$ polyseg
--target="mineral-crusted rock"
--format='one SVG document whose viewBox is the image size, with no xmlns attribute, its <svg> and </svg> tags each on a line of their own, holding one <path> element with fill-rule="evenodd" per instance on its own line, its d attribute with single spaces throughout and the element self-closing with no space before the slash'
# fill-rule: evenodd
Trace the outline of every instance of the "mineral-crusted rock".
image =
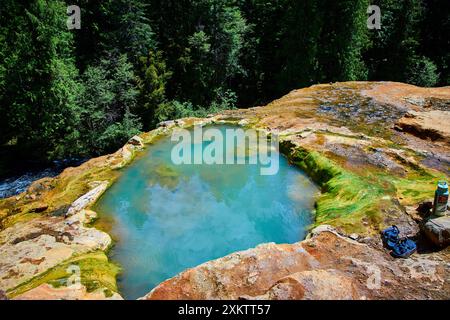
<svg viewBox="0 0 450 320">
<path fill-rule="evenodd" d="M 150 292 L 144 299 L 358 299 L 415 299 L 426 298 L 428 294 L 434 298 L 450 298 L 449 283 L 445 281 L 450 266 L 436 257 L 416 257 L 406 260 L 395 260 L 387 252 L 352 240 L 338 234 L 327 225 L 313 231 L 312 237 L 305 241 L 290 245 L 264 244 L 252 249 L 232 254 L 188 270 L 162 283 Z M 437 290 L 427 291 L 430 286 Z"/>
<path fill-rule="evenodd" d="M 67 220 L 61 217 L 44 217 L 15 225 L 0 232 L 0 289 L 7 291 L 56 266 L 74 256 L 98 250 L 105 250 L 111 245 L 111 239 L 109 235 L 96 229 L 84 227 L 82 221 L 85 217 L 85 212 L 81 211 Z"/>
<path fill-rule="evenodd" d="M 85 286 L 82 285 L 78 286 L 55 288 L 48 284 L 43 284 L 14 298 L 13 300 L 124 300 L 119 294 L 115 293 L 107 294 L 108 290 L 105 288 L 101 288 L 96 290 L 92 292 L 88 292 Z"/>
<path fill-rule="evenodd" d="M 169 121 L 165 121 L 158 123 L 157 127 L 158 126 L 159 127 L 163 127 L 165 128 L 173 126 L 176 124 L 174 120 L 167 120 Z"/>
<path fill-rule="evenodd" d="M 442 141 L 450 145 L 450 130 L 449 126 L 450 120 L 450 111 L 431 110 L 433 111 L 418 112 L 410 111 L 395 124 L 403 131 L 413 134 L 421 139 L 435 141 Z"/>
<path fill-rule="evenodd" d="M 440 247 L 447 247 L 450 243 L 450 216 L 443 216 L 445 217 L 430 218 L 423 226 L 423 230 L 426 236 L 436 245 Z"/>
<path fill-rule="evenodd" d="M 133 136 L 128 142 L 129 144 L 140 147 L 144 147 L 144 142 L 142 138 L 138 136 Z"/>
<path fill-rule="evenodd" d="M 365 297 L 358 295 L 357 284 L 355 279 L 336 270 L 331 269 L 327 270 L 318 270 L 306 271 L 295 273 L 281 279 L 263 295 L 253 297 L 249 296 L 240 297 L 241 299 L 258 300 L 345 300 L 364 299 Z"/>
<path fill-rule="evenodd" d="M 105 192 L 108 186 L 108 182 L 101 182 L 98 186 L 93 189 L 75 201 L 68 210 L 66 216 L 70 216 L 84 209 L 90 205 L 96 202 L 99 197 Z"/>
</svg>

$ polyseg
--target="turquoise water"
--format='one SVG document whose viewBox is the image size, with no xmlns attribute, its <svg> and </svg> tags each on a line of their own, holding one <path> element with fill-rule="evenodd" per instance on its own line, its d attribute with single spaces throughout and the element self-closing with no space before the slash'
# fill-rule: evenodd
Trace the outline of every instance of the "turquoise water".
<svg viewBox="0 0 450 320">
<path fill-rule="evenodd" d="M 121 294 L 127 299 L 134 299 L 143 296 L 160 283 L 186 269 L 240 250 L 244 250 L 266 242 L 294 243 L 304 238 L 306 229 L 312 221 L 311 213 L 317 188 L 301 171 L 288 164 L 287 160 L 280 155 L 279 172 L 272 176 L 261 176 L 259 165 L 173 165 L 171 159 L 171 150 L 176 143 L 164 138 L 148 148 L 145 155 L 126 168 L 120 179 L 107 191 L 95 209 L 114 220 L 112 233 L 118 240 L 112 251 L 112 260 L 120 264 L 124 271 L 117 281 Z M 248 158 L 258 154 L 247 152 Z M 227 127 L 220 125 L 219 129 L 223 132 Z"/>
</svg>

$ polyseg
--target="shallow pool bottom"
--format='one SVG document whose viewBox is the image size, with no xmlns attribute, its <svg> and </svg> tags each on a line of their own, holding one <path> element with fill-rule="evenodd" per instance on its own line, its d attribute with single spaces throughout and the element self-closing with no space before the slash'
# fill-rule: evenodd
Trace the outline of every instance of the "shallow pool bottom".
<svg viewBox="0 0 450 320">
<path fill-rule="evenodd" d="M 295 243 L 305 237 L 307 227 L 311 224 L 314 196 L 318 190 L 308 177 L 281 157 L 278 174 L 271 176 L 261 176 L 259 165 L 172 165 L 171 152 L 174 143 L 165 138 L 148 148 L 144 156 L 125 169 L 121 177 L 105 194 L 97 205 L 96 210 L 106 217 L 114 220 L 112 233 L 117 242 L 111 253 L 111 259 L 121 265 L 123 271 L 118 280 L 120 293 L 127 299 L 135 299 L 143 296 L 160 283 L 186 269 L 237 251 L 252 248 L 262 243 Z M 230 127 L 220 126 L 223 131 Z"/>
</svg>

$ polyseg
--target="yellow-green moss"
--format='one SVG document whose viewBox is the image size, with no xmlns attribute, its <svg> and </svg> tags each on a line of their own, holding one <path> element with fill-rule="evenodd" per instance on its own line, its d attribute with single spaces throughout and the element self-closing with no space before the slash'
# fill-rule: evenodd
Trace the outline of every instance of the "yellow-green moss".
<svg viewBox="0 0 450 320">
<path fill-rule="evenodd" d="M 364 222 L 368 223 L 376 228 L 382 221 L 379 206 L 384 201 L 383 197 L 393 192 L 392 188 L 388 189 L 370 180 L 344 170 L 334 162 L 317 152 L 309 152 L 298 147 L 291 155 L 289 159 L 310 175 L 313 180 L 320 185 L 322 189 L 322 193 L 317 200 L 316 205 L 316 225 L 323 224 L 331 224 L 350 232 L 363 231 L 367 229 Z"/>
<path fill-rule="evenodd" d="M 147 183 L 151 186 L 157 184 L 159 184 L 168 188 L 173 189 L 177 187 L 180 181 L 180 173 L 172 166 L 165 164 L 161 164 L 156 166 L 154 172 L 154 176 L 153 174 Z"/>
<path fill-rule="evenodd" d="M 41 216 L 39 213 L 18 213 L 20 214 L 15 214 L 4 218 L 2 221 L 2 228 L 5 229 L 17 223 L 30 221 L 37 218 Z"/>
<path fill-rule="evenodd" d="M 104 252 L 100 251 L 71 258 L 71 259 L 24 283 L 12 289 L 7 292 L 8 297 L 12 298 L 39 286 L 45 283 L 49 284 L 55 287 L 59 287 L 66 286 L 68 278 L 72 275 L 67 271 L 70 266 L 75 265 L 80 268 L 81 283 L 86 287 L 88 292 L 94 291 L 100 288 L 105 288 L 111 292 L 117 292 L 116 277 L 120 270 L 118 266 L 110 262 Z"/>
<path fill-rule="evenodd" d="M 407 206 L 414 205 L 420 202 L 434 197 L 434 194 L 439 180 L 446 180 L 449 178 L 442 173 L 430 171 L 426 173 L 420 172 L 413 172 L 409 174 L 406 178 L 400 179 L 394 179 L 392 182 L 395 186 L 397 190 L 397 196 L 399 200 L 403 205 Z"/>
<path fill-rule="evenodd" d="M 371 233 L 379 230 L 384 227 L 383 222 L 383 211 L 396 206 L 394 202 L 398 199 L 402 205 L 414 205 L 426 199 L 432 198 L 438 180 L 446 178 L 444 174 L 427 170 L 418 166 L 412 166 L 404 177 L 394 175 L 380 169 L 368 168 L 363 175 L 347 170 L 323 154 L 315 151 L 309 151 L 300 147 L 294 147 L 289 141 L 281 144 L 281 151 L 289 155 L 289 160 L 307 173 L 322 189 L 322 193 L 316 201 L 316 218 L 315 225 L 328 224 L 342 228 L 345 232 Z"/>
</svg>

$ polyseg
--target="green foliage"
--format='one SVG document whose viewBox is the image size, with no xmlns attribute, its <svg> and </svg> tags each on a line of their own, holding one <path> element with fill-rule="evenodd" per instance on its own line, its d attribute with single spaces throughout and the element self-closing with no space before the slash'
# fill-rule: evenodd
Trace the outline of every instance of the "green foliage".
<svg viewBox="0 0 450 320">
<path fill-rule="evenodd" d="M 155 124 L 155 111 L 160 106 L 164 104 L 166 98 L 165 96 L 166 84 L 171 76 L 171 72 L 167 71 L 166 64 L 162 57 L 162 52 L 156 52 L 150 51 L 147 57 L 140 57 L 140 72 L 138 75 L 138 88 L 140 92 L 140 103 L 136 105 L 135 109 L 131 109 L 138 115 L 139 115 L 144 124 L 144 129 L 148 129 Z"/>
<path fill-rule="evenodd" d="M 363 59 L 363 54 L 369 44 L 368 31 L 366 24 L 368 0 L 347 0 L 341 1 L 327 0 L 315 0 L 293 1 L 284 0 L 270 1 L 253 0 L 247 2 L 242 9 L 250 27 L 249 37 L 244 52 L 249 56 L 244 58 L 245 75 L 240 88 L 243 92 L 238 91 L 239 96 L 245 96 L 249 90 L 266 102 L 297 88 L 321 82 L 355 80 L 363 80 L 367 78 L 367 68 Z"/>
<path fill-rule="evenodd" d="M 137 66 L 140 57 L 146 55 L 148 51 L 156 47 L 153 30 L 146 15 L 147 6 L 144 1 L 138 0 L 113 0 L 101 1 L 81 0 L 76 3 L 81 9 L 82 28 L 75 32 L 77 59 L 78 64 L 82 72 L 89 65 L 102 58 L 110 54 L 126 54 L 134 65 Z"/>
<path fill-rule="evenodd" d="M 421 25 L 420 54 L 429 58 L 434 61 L 437 67 L 437 71 L 440 75 L 439 82 L 436 84 L 440 86 L 450 85 L 450 40 L 449 36 L 450 32 L 450 2 L 446 0 L 428 0 L 424 2 L 424 11 L 425 13 Z"/>
<path fill-rule="evenodd" d="M 280 22 L 280 27 L 281 31 L 279 35 L 281 42 L 281 50 L 277 54 L 277 58 L 281 60 L 285 66 L 278 71 L 275 78 L 276 84 L 280 93 L 284 91 L 287 87 L 291 88 L 304 87 L 318 80 L 318 55 L 320 47 L 319 41 L 322 28 L 322 14 L 319 10 L 318 2 L 314 0 L 308 0 L 306 1 L 292 1 L 287 3 L 287 8 Z"/>
<path fill-rule="evenodd" d="M 248 27 L 240 9 L 237 1 L 230 0 L 168 1 L 156 0 L 150 2 L 150 12 L 152 20 L 155 21 L 157 39 L 166 55 L 168 68 L 173 72 L 173 76 L 167 85 L 172 89 L 168 92 L 170 99 L 190 101 L 195 105 L 207 106 L 218 97 L 214 96 L 218 89 L 231 90 L 231 84 L 244 70 L 240 62 Z"/>
<path fill-rule="evenodd" d="M 188 117 L 195 116 L 195 111 L 193 106 L 191 102 L 186 102 L 172 101 L 167 103 L 162 104 L 156 109 L 155 114 L 155 119 L 159 122 L 176 119 Z"/>
<path fill-rule="evenodd" d="M 425 57 L 420 57 L 416 58 L 412 58 L 409 62 L 407 66 L 406 74 L 406 78 L 407 82 L 418 86 L 425 87 L 431 87 L 436 85 L 439 80 L 439 76 L 436 65 L 429 59 Z"/>
<path fill-rule="evenodd" d="M 175 100 L 167 103 L 161 104 L 156 110 L 155 115 L 155 119 L 159 122 L 189 117 L 206 117 L 210 114 L 218 113 L 222 111 L 227 110 L 235 109 L 236 99 L 236 94 L 230 91 L 221 92 L 223 91 L 219 90 L 216 93 L 217 100 L 212 102 L 209 108 L 197 107 L 193 106 L 192 102 L 180 102 Z"/>
<path fill-rule="evenodd" d="M 139 0 L 116 0 L 112 1 L 108 1 L 106 5 L 106 10 L 108 13 L 108 21 L 111 25 L 113 32 L 105 33 L 106 43 L 107 45 L 105 49 L 109 51 L 114 50 L 123 54 L 127 54 L 130 59 L 133 63 L 137 63 L 140 57 L 145 56 L 149 50 L 155 47 L 154 35 L 148 18 L 146 17 L 145 12 L 147 7 L 143 1 Z"/>
<path fill-rule="evenodd" d="M 382 7 L 382 26 L 381 30 L 371 32 L 371 47 L 366 54 L 366 60 L 370 70 L 369 75 L 370 79 L 379 80 L 391 80 L 410 83 L 422 86 L 434 86 L 439 82 L 445 85 L 445 78 L 440 78 L 439 69 L 446 73 L 446 63 L 450 57 L 448 51 L 441 49 L 450 46 L 446 35 L 450 27 L 450 11 L 442 12 L 437 7 L 440 0 L 435 1 L 409 0 L 405 1 L 387 0 L 378 0 L 373 3 Z M 440 62 L 439 67 L 434 63 L 434 59 Z M 431 21 L 432 17 L 436 17 L 438 21 Z M 444 7 L 450 5 L 442 3 Z M 431 29 L 432 33 L 425 32 Z M 435 52 L 440 52 L 437 56 Z M 432 61 L 429 57 L 434 57 Z"/>
<path fill-rule="evenodd" d="M 131 137 L 139 133 L 140 131 L 141 125 L 138 118 L 129 112 L 124 114 L 122 121 L 114 123 L 106 127 L 106 129 L 99 135 L 99 139 L 96 145 L 92 146 L 93 151 L 91 152 L 101 154 L 107 152 L 111 152 L 115 150 L 118 146 L 122 145 Z"/>
<path fill-rule="evenodd" d="M 63 3 L 59 1 L 48 1 L 38 0 L 30 1 L 25 5 L 19 5 L 14 1 L 7 0 L 2 3 L 0 36 L 1 40 L 0 55 L 2 59 L 0 63 L 0 112 L 2 116 L 0 122 L 0 144 L 15 138 L 22 151 L 30 157 L 44 159 L 50 156 L 73 125 L 76 95 L 78 86 L 76 82 L 77 71 L 74 65 L 71 51 L 72 43 L 72 36 L 67 30 L 65 16 L 59 13 L 66 11 Z"/>
<path fill-rule="evenodd" d="M 339 1 L 329 0 L 322 3 L 321 11 L 324 12 L 322 28 L 319 43 L 320 49 L 318 53 L 319 75 L 319 82 L 350 80 L 363 80 L 367 78 L 365 66 L 362 60 L 362 53 L 368 44 L 367 34 L 368 30 L 366 22 L 367 18 L 366 10 L 369 4 L 368 0 L 345 0 Z"/>
<path fill-rule="evenodd" d="M 65 149 L 62 154 L 72 153 L 77 154 L 100 154 L 113 151 L 118 146 L 124 143 L 133 135 L 137 134 L 141 128 L 139 121 L 131 112 L 136 107 L 138 92 L 132 67 L 125 54 L 118 57 L 112 57 L 108 60 L 102 60 L 97 66 L 89 66 L 81 77 L 81 88 L 78 103 L 78 125 L 72 134 L 66 141 L 65 148 L 69 147 L 69 150 Z"/>
<path fill-rule="evenodd" d="M 237 96 L 233 91 L 229 90 L 225 90 L 221 88 L 217 89 L 216 88 L 214 95 L 215 95 L 215 99 L 216 100 L 212 101 L 211 106 L 207 109 L 212 113 L 221 112 L 219 111 L 235 109 L 236 107 L 237 100 Z"/>
</svg>

